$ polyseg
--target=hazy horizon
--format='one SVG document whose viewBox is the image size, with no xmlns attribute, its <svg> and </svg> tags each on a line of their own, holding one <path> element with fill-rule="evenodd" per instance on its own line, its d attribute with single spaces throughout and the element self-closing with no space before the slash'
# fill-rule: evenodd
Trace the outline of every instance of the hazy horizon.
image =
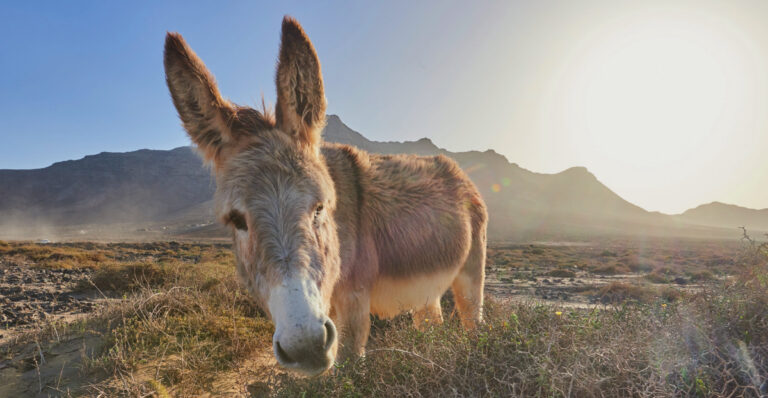
<svg viewBox="0 0 768 398">
<path fill-rule="evenodd" d="M 714 200 L 759 209 L 768 207 L 768 168 L 761 152 L 768 142 L 768 81 L 763 71 L 768 70 L 768 4 L 757 2 L 663 2 L 623 3 L 595 1 L 538 3 L 499 2 L 468 5 L 460 2 L 314 5 L 289 2 L 277 5 L 234 2 L 222 6 L 171 2 L 155 4 L 68 3 L 6 5 L 0 33 L 11 39 L 0 43 L 0 130 L 4 144 L 0 149 L 0 169 L 29 169 L 104 151 L 121 152 L 144 148 L 169 149 L 188 144 L 164 85 L 162 47 L 165 31 L 180 31 L 215 74 L 223 94 L 241 105 L 274 102 L 273 76 L 282 15 L 291 14 L 302 23 L 315 44 L 322 63 L 329 109 L 353 129 L 375 141 L 413 141 L 427 136 L 438 146 L 453 151 L 492 149 L 530 171 L 554 173 L 576 166 L 586 166 L 599 180 L 623 198 L 650 211 L 677 213 Z"/>
</svg>

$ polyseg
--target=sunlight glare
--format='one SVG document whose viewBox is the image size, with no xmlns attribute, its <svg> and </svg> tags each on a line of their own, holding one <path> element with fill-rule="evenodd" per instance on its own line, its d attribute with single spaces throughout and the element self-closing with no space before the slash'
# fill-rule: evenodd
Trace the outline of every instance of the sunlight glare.
<svg viewBox="0 0 768 398">
<path fill-rule="evenodd" d="M 562 67 L 558 77 L 553 81 L 547 101 L 546 129 L 569 141 L 567 147 L 574 152 L 580 163 L 588 167 L 611 186 L 619 190 L 628 189 L 626 179 L 644 180 L 668 178 L 670 186 L 688 178 L 696 178 L 701 183 L 707 168 L 703 163 L 724 155 L 723 149 L 735 131 L 748 129 L 751 124 L 748 109 L 755 101 L 755 91 L 750 84 L 749 77 L 755 74 L 736 33 L 711 21 L 683 18 L 679 16 L 654 16 L 603 29 L 586 40 Z"/>
</svg>

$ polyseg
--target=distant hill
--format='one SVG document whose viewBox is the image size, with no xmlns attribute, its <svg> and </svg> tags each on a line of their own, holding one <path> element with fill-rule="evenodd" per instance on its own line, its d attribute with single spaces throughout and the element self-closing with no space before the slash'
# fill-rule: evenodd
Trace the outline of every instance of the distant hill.
<svg viewBox="0 0 768 398">
<path fill-rule="evenodd" d="M 768 209 L 757 210 L 719 202 L 713 202 L 690 209 L 675 217 L 683 222 L 690 224 L 727 228 L 734 229 L 738 227 L 744 227 L 749 231 L 768 231 Z"/>
<path fill-rule="evenodd" d="M 17 224 L 36 223 L 55 225 L 67 225 L 157 220 L 211 198 L 215 187 L 209 171 L 202 166 L 200 159 L 189 146 L 169 150 L 141 150 L 124 153 L 103 153 L 87 156 L 82 159 L 59 162 L 43 169 L 27 170 L 0 170 L 0 225 L 12 222 Z"/>
<path fill-rule="evenodd" d="M 208 170 L 189 146 L 171 150 L 142 150 L 125 153 L 103 153 L 78 160 L 59 162 L 46 168 L 33 170 L 0 170 L 0 233 L 37 225 L 56 226 L 135 224 L 136 230 L 148 230 L 163 225 L 162 230 L 195 236 L 220 235 L 225 231 L 212 223 L 212 197 L 215 185 Z M 691 215 L 670 216 L 646 211 L 616 195 L 584 167 L 575 167 L 556 174 L 535 173 L 520 167 L 494 151 L 450 152 L 440 148 L 427 138 L 409 142 L 373 142 L 344 124 L 338 116 L 329 114 L 323 136 L 328 141 L 348 144 L 376 153 L 407 153 L 423 155 L 443 154 L 456 160 L 475 182 L 488 204 L 490 216 L 489 234 L 491 239 L 508 240 L 553 238 L 581 235 L 616 235 L 732 236 L 734 231 L 715 228 L 729 225 L 727 214 L 716 222 L 703 222 Z"/>
</svg>

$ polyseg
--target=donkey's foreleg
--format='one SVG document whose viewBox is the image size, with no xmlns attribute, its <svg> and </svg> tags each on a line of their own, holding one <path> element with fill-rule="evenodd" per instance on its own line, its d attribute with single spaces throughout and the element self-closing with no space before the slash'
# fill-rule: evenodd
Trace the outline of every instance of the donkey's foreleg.
<svg viewBox="0 0 768 398">
<path fill-rule="evenodd" d="M 443 324 L 443 317 L 440 302 L 440 298 L 439 296 L 423 307 L 414 311 L 412 316 L 413 318 L 414 327 L 420 330 L 423 330 L 431 325 Z"/>
<path fill-rule="evenodd" d="M 334 302 L 334 313 L 335 317 L 334 322 L 340 332 L 340 343 L 336 359 L 336 363 L 342 363 L 348 360 L 354 360 L 363 355 L 370 331 L 370 297 L 368 292 L 354 292 L 342 293 Z"/>
</svg>

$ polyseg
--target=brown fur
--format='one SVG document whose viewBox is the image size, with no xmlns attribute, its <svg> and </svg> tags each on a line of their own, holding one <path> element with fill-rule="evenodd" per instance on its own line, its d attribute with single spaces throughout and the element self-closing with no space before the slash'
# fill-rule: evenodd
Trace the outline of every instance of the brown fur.
<svg viewBox="0 0 768 398">
<path fill-rule="evenodd" d="M 281 47 L 276 79 L 278 94 L 276 121 L 252 109 L 236 106 L 221 98 L 210 73 L 178 34 L 167 35 L 165 59 L 168 86 L 185 127 L 201 152 L 215 167 L 217 183 L 216 207 L 222 221 L 232 226 L 240 277 L 256 300 L 268 311 L 271 292 L 287 278 L 305 277 L 317 286 L 326 312 L 340 332 L 339 357 L 344 358 L 362 354 L 368 337 L 371 313 L 386 316 L 413 309 L 415 325 L 442 321 L 439 300 L 446 287 L 452 287 L 463 324 L 470 328 L 482 319 L 487 216 L 485 205 L 475 186 L 455 162 L 444 156 L 376 155 L 349 146 L 320 142 L 320 131 L 324 125 L 325 103 L 320 65 L 311 42 L 296 21 L 287 17 L 283 22 Z M 281 350 L 276 342 L 276 356 Z"/>
<path fill-rule="evenodd" d="M 182 117 L 183 125 L 204 156 L 205 160 L 217 164 L 222 164 L 221 159 L 231 154 L 232 144 L 250 136 L 254 129 L 260 130 L 274 127 L 276 123 L 268 114 L 259 112 L 251 108 L 237 106 L 222 98 L 213 77 L 200 59 L 188 45 L 179 33 L 168 33 L 165 44 L 164 57 L 166 80 L 170 90 L 173 102 Z"/>
<path fill-rule="evenodd" d="M 282 26 L 282 36 L 278 67 L 276 78 L 277 92 L 277 111 L 276 116 L 279 128 L 295 136 L 300 143 L 310 146 L 316 146 L 320 139 L 320 131 L 324 125 L 326 105 L 320 64 L 313 45 L 297 21 L 287 16 Z M 290 113 L 283 110 L 292 109 Z"/>
</svg>

